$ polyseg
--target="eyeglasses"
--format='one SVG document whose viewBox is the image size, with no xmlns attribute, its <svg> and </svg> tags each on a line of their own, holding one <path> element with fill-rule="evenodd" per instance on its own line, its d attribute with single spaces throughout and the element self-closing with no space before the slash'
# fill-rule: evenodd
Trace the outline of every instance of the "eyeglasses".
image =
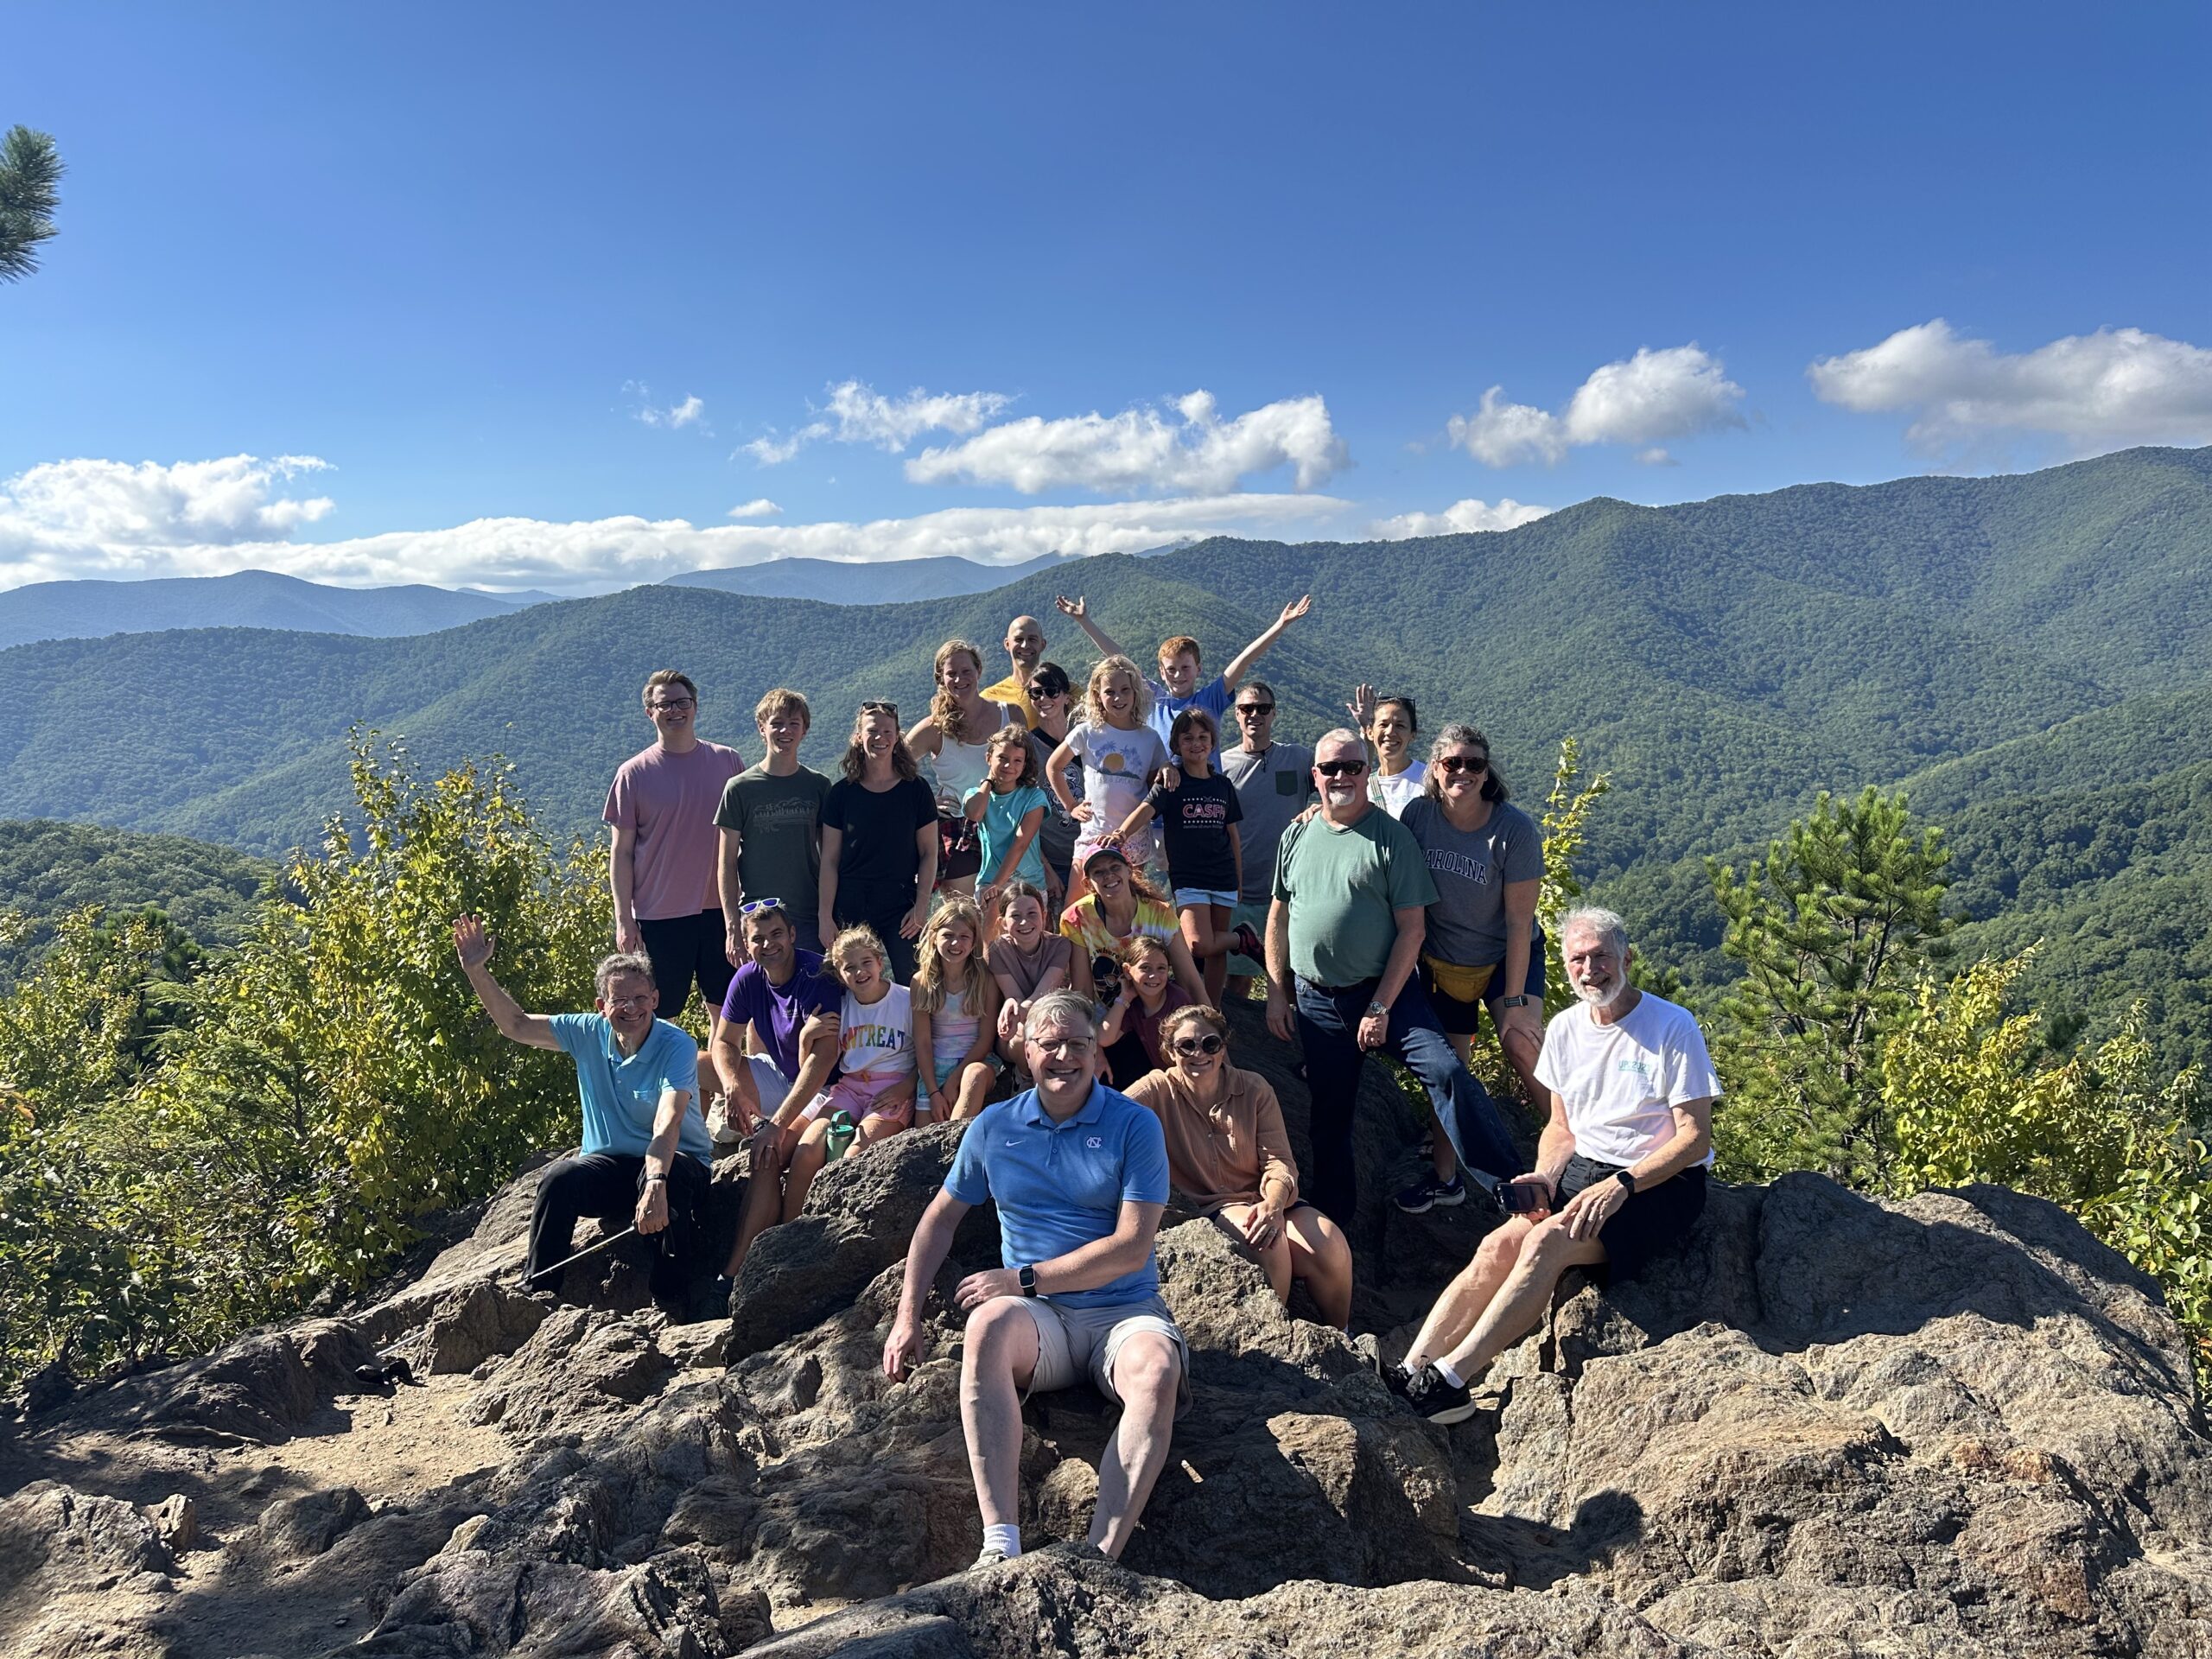
<svg viewBox="0 0 2212 1659">
<path fill-rule="evenodd" d="M 880 700 L 863 701 L 859 706 L 859 712 L 863 715 L 877 714 L 888 714 L 895 719 L 898 715 L 898 708 L 895 702 Z"/>
<path fill-rule="evenodd" d="M 609 1011 L 623 1013 L 650 1010 L 657 1006 L 658 992 L 652 994 L 607 999 L 606 1005 Z"/>
<path fill-rule="evenodd" d="M 1174 1052 L 1184 1057 L 1218 1054 L 1225 1046 L 1224 1039 L 1219 1035 L 1209 1033 L 1198 1038 L 1177 1039 L 1172 1046 Z"/>
<path fill-rule="evenodd" d="M 766 899 L 742 902 L 740 906 L 741 916 L 750 917 L 766 912 L 782 911 L 785 907 L 784 901 L 779 897 L 771 897 Z"/>
<path fill-rule="evenodd" d="M 1087 1037 L 1060 1036 L 1052 1038 L 1029 1038 L 1027 1042 L 1049 1055 L 1071 1055 L 1079 1054 L 1095 1046 L 1095 1039 Z"/>
<path fill-rule="evenodd" d="M 1488 757 L 1473 757 L 1460 755 L 1448 755 L 1440 758 L 1436 764 L 1440 769 L 1447 772 L 1468 772 L 1478 775 L 1487 771 L 1489 765 Z"/>
<path fill-rule="evenodd" d="M 1240 716 L 1255 717 L 1260 715 L 1272 713 L 1276 706 L 1273 703 L 1267 704 L 1236 704 L 1236 711 Z"/>
<path fill-rule="evenodd" d="M 1315 763 L 1314 770 L 1323 776 L 1332 778 L 1360 775 L 1367 770 L 1368 763 L 1363 759 L 1341 759 Z"/>
<path fill-rule="evenodd" d="M 689 697 L 658 701 L 648 705 L 649 709 L 658 712 L 671 712 L 689 710 L 696 707 L 696 700 Z"/>
</svg>

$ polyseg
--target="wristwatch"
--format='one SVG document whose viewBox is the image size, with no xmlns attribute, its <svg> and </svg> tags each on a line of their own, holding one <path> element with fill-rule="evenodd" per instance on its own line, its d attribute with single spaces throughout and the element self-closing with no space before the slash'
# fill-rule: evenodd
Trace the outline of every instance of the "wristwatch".
<svg viewBox="0 0 2212 1659">
<path fill-rule="evenodd" d="M 1501 1006 L 1507 1007 L 1519 1007 L 1526 1006 L 1530 1000 L 1525 993 L 1501 999 Z"/>
<path fill-rule="evenodd" d="M 645 1185 L 651 1185 L 658 1183 L 664 1184 L 668 1179 L 665 1173 L 649 1173 L 645 1178 Z"/>
<path fill-rule="evenodd" d="M 1634 1195 L 1637 1190 L 1635 1178 L 1631 1171 L 1626 1167 L 1615 1171 L 1614 1179 L 1621 1184 L 1630 1196 Z"/>
<path fill-rule="evenodd" d="M 1370 1016 L 1386 1016 L 1390 1011 L 1389 1005 L 1380 1001 L 1370 1001 L 1366 1009 L 1366 1014 Z"/>
<path fill-rule="evenodd" d="M 1018 1280 L 1021 1296 L 1033 1298 L 1037 1294 L 1037 1283 L 1034 1265 L 1026 1265 L 1018 1269 Z"/>
</svg>

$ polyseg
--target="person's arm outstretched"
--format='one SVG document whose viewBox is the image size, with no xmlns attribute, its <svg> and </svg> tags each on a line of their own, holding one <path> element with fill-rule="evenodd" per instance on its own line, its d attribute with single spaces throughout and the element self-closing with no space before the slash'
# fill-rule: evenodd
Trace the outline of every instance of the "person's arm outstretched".
<svg viewBox="0 0 2212 1659">
<path fill-rule="evenodd" d="M 1088 612 L 1085 600 L 1081 595 L 1071 600 L 1065 596 L 1058 596 L 1055 602 L 1060 611 L 1073 620 L 1104 656 L 1124 655 L 1122 647 L 1093 621 Z"/>
<path fill-rule="evenodd" d="M 1293 623 L 1307 614 L 1313 601 L 1310 593 L 1286 605 L 1276 621 L 1246 646 L 1224 670 L 1222 677 L 1226 689 L 1233 693 L 1243 677 L 1277 641 Z"/>
<path fill-rule="evenodd" d="M 520 1045 L 556 1051 L 561 1047 L 550 1019 L 525 1012 L 489 972 L 488 963 L 493 952 L 493 942 L 476 917 L 464 914 L 454 922 L 454 944 L 458 957 L 473 989 L 502 1034 Z"/>
</svg>

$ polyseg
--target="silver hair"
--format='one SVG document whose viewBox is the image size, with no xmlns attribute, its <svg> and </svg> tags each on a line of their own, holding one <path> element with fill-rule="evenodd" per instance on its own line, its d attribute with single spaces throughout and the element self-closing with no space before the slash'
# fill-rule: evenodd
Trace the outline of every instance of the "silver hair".
<svg viewBox="0 0 2212 1659">
<path fill-rule="evenodd" d="M 1596 906 L 1581 906 L 1570 910 L 1561 920 L 1560 936 L 1562 947 L 1570 934 L 1577 930 L 1598 933 L 1618 953 L 1625 955 L 1630 944 L 1624 919 L 1613 910 Z"/>
<path fill-rule="evenodd" d="M 1335 742 L 1347 743 L 1365 752 L 1366 740 L 1363 734 L 1351 728 L 1340 727 L 1326 732 L 1315 742 L 1314 748 L 1317 755 L 1322 747 Z"/>
<path fill-rule="evenodd" d="M 639 976 L 658 988 L 652 965 L 649 957 L 642 952 L 626 952 L 609 955 L 600 961 L 594 970 L 595 994 L 600 1000 L 606 1000 L 611 982 L 620 976 Z"/>
<path fill-rule="evenodd" d="M 1037 1040 L 1047 1031 L 1080 1022 L 1095 1039 L 1097 1033 L 1099 1015 L 1093 1002 L 1073 990 L 1060 989 L 1039 996 L 1031 1004 L 1023 1025 L 1024 1039 Z"/>
</svg>

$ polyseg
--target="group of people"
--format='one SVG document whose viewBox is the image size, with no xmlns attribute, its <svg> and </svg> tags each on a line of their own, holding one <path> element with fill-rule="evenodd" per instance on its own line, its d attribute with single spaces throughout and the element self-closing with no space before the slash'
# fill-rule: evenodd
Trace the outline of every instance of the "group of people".
<svg viewBox="0 0 2212 1659">
<path fill-rule="evenodd" d="M 1252 1250 L 1280 1299 L 1301 1281 L 1321 1319 L 1344 1328 L 1352 1316 L 1355 1104 L 1367 1055 L 1387 1052 L 1420 1079 L 1434 1112 L 1427 1167 L 1392 1201 L 1414 1213 L 1483 1192 L 1503 1213 L 1383 1380 L 1415 1412 L 1443 1424 L 1471 1416 L 1483 1368 L 1535 1325 L 1567 1268 L 1604 1265 L 1618 1279 L 1679 1244 L 1702 1209 L 1716 1078 L 1693 1017 L 1632 984 L 1624 924 L 1599 908 L 1569 912 L 1557 944 L 1573 1004 L 1546 1023 L 1547 941 L 1535 918 L 1544 848 L 1472 725 L 1445 724 L 1420 760 L 1414 701 L 1357 687 L 1345 725 L 1306 747 L 1274 740 L 1275 695 L 1250 668 L 1312 606 L 1301 597 L 1210 680 L 1195 639 L 1169 638 L 1147 678 L 1078 597 L 1058 602 L 1099 652 L 1079 703 L 1036 618 L 1016 618 L 1004 639 L 1013 671 L 986 687 L 981 652 L 957 639 L 937 652 L 930 712 L 905 729 L 892 702 L 861 702 L 835 781 L 799 762 L 812 711 L 798 691 L 772 690 L 754 709 L 763 759 L 699 739 L 696 684 L 663 670 L 643 690 L 657 741 L 620 768 L 607 798 L 617 950 L 598 966 L 593 1014 L 525 1014 L 491 975 L 492 938 L 474 917 L 454 924 L 461 965 L 503 1033 L 573 1057 L 583 1108 L 583 1146 L 541 1177 L 526 1274 L 554 1290 L 582 1216 L 627 1223 L 658 1244 L 655 1295 L 680 1297 L 705 1249 L 702 1210 L 717 1147 L 750 1151 L 741 1221 L 720 1284 L 725 1293 L 761 1232 L 799 1215 L 824 1165 L 918 1124 L 966 1122 L 950 1173 L 914 1235 L 883 1367 L 896 1380 L 925 1354 L 924 1302 L 967 1208 L 996 1204 L 1004 1266 L 963 1279 L 963 1406 L 988 1560 L 1015 1555 L 1020 1398 L 1088 1377 L 1123 1411 L 1103 1463 L 1091 1543 L 1118 1556 L 1140 1515 L 1190 1391 L 1188 1350 L 1160 1292 L 1152 1239 L 1173 1188 Z M 1301 1173 L 1272 1084 L 1233 1061 L 1224 1000 L 1249 995 L 1263 981 L 1268 1030 L 1302 1051 L 1312 1152 Z M 1542 1128 L 1531 1171 L 1468 1058 L 1484 1014 Z M 673 1021 L 696 983 L 710 1014 L 704 1052 Z"/>
</svg>

